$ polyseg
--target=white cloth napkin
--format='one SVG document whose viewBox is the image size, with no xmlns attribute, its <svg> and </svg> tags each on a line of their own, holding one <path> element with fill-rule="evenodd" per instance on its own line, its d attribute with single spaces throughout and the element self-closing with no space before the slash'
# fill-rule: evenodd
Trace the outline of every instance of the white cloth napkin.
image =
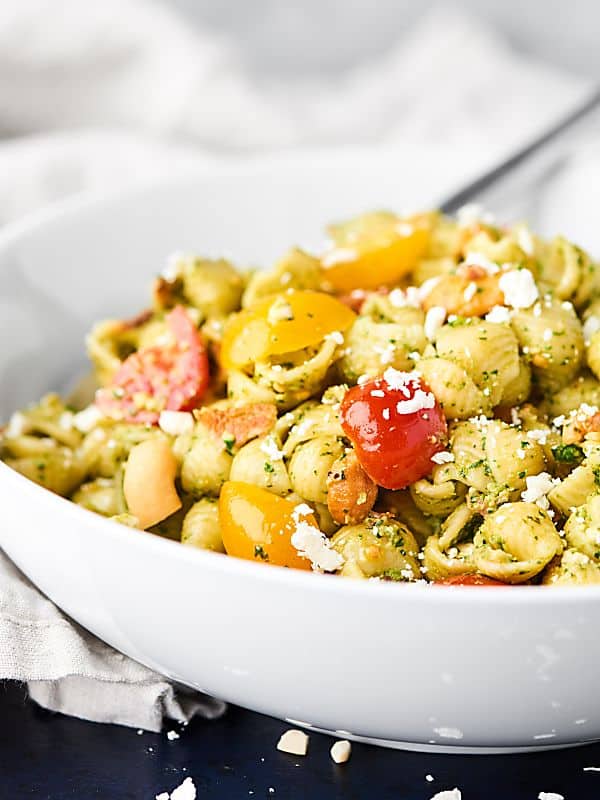
<svg viewBox="0 0 600 800">
<path fill-rule="evenodd" d="M 93 4 L 70 0 L 4 0 L 0 7 L 0 128 L 12 137 L 0 143 L 0 224 L 47 203 L 81 190 L 120 186 L 182 164 L 258 150 L 322 145 L 383 143 L 408 149 L 416 142 L 445 147 L 456 168 L 457 181 L 490 163 L 565 112 L 587 89 L 585 82 L 512 52 L 495 34 L 471 19 L 441 8 L 427 17 L 392 50 L 326 81 L 299 77 L 282 82 L 273 77 L 251 82 L 231 44 L 205 31 L 191 29 L 166 6 L 140 0 L 107 0 Z M 68 619 L 0 553 L 0 677 L 27 681 L 31 696 L 44 706 L 80 717 L 158 731 L 165 716 L 184 721 L 196 712 L 212 718 L 223 711 L 223 704 L 198 695 L 181 695 L 166 679 L 114 651 Z M 577 196 L 577 183 L 561 187 Z M 457 158 L 456 152 L 469 152 L 468 162 Z"/>
</svg>

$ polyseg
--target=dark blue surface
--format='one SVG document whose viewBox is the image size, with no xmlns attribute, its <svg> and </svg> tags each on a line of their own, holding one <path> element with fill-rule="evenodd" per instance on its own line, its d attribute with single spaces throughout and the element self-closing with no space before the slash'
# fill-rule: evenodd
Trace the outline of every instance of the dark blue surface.
<svg viewBox="0 0 600 800">
<path fill-rule="evenodd" d="M 395 751 L 354 744 L 351 761 L 338 767 L 329 758 L 330 737 L 312 734 L 307 758 L 299 758 L 275 751 L 277 741 L 286 724 L 234 707 L 219 721 L 194 720 L 181 734 L 181 739 L 170 742 L 164 734 L 138 734 L 132 729 L 89 723 L 45 712 L 27 700 L 23 687 L 8 683 L 0 687 L 0 800 L 31 798 L 38 800 L 154 800 L 156 793 L 174 788 L 189 774 L 198 788 L 198 798 L 295 800 L 301 798 L 397 800 L 428 800 L 436 791 L 459 786 L 464 800 L 537 800 L 540 790 L 562 793 L 566 800 L 600 800 L 600 773 L 583 772 L 584 766 L 600 766 L 600 745 L 529 755 L 497 756 L 436 756 Z M 429 772 L 436 780 L 430 784 L 424 778 Z"/>
</svg>

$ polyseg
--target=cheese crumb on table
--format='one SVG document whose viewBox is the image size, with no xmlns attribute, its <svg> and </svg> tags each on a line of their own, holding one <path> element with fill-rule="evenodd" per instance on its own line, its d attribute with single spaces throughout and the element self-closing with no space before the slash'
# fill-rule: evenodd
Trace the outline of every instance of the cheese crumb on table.
<svg viewBox="0 0 600 800">
<path fill-rule="evenodd" d="M 296 729 L 291 729 L 284 732 L 280 738 L 277 746 L 277 750 L 299 756 L 305 756 L 307 752 L 309 738 L 307 734 L 300 730 Z"/>
<path fill-rule="evenodd" d="M 461 791 L 457 788 L 450 790 L 444 790 L 435 794 L 435 795 L 430 798 L 430 800 L 462 800 L 462 796 Z"/>
<path fill-rule="evenodd" d="M 545 792 L 543 791 L 538 794 L 538 800 L 564 800 L 564 796 L 558 793 L 552 792 Z"/>
<path fill-rule="evenodd" d="M 175 731 L 171 730 L 167 732 L 167 738 L 169 741 L 173 741 L 179 739 L 180 735 Z"/>
<path fill-rule="evenodd" d="M 333 761 L 338 764 L 344 763 L 349 760 L 351 753 L 351 743 L 347 740 L 337 740 L 332 746 L 330 750 L 330 754 Z"/>
<path fill-rule="evenodd" d="M 195 785 L 191 777 L 186 777 L 183 782 L 170 793 L 166 792 L 161 793 L 155 796 L 155 800 L 196 800 L 197 794 Z"/>
<path fill-rule="evenodd" d="M 432 782 L 434 781 L 434 777 L 430 774 L 428 774 L 425 776 L 425 780 L 428 782 Z"/>
</svg>

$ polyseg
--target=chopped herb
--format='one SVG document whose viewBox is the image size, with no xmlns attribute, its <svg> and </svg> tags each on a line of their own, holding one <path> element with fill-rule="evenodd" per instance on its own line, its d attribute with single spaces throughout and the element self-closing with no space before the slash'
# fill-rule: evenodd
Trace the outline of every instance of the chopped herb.
<svg viewBox="0 0 600 800">
<path fill-rule="evenodd" d="M 275 470 L 274 466 L 269 462 L 265 460 L 264 465 L 264 471 L 267 473 L 273 473 Z"/>
<path fill-rule="evenodd" d="M 579 464 L 584 458 L 584 453 L 581 447 L 576 444 L 567 444 L 563 445 L 559 445 L 552 448 L 552 452 L 555 459 L 559 462 L 569 464 Z"/>
<path fill-rule="evenodd" d="M 254 557 L 259 558 L 265 561 L 269 560 L 268 554 L 265 552 L 264 548 L 260 545 L 255 545 L 254 550 Z"/>
</svg>

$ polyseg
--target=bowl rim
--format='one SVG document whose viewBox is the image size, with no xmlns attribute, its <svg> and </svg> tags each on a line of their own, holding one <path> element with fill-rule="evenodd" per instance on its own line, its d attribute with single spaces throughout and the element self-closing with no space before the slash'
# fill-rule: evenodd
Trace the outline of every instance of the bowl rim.
<svg viewBox="0 0 600 800">
<path fill-rule="evenodd" d="M 487 606 L 500 607 L 526 604 L 587 603 L 593 599 L 600 601 L 600 585 L 544 586 L 510 586 L 510 591 L 491 591 L 495 587 L 475 586 L 452 586 L 421 582 L 409 583 L 372 580 L 339 580 L 336 576 L 280 567 L 262 564 L 192 547 L 143 531 L 133 540 L 131 529 L 82 507 L 44 488 L 0 462 L 0 484 L 13 484 L 16 491 L 31 497 L 31 501 L 48 503 L 48 515 L 93 526 L 98 535 L 108 541 L 146 548 L 160 556 L 198 565 L 213 572 L 254 580 L 269 581 L 275 586 L 285 585 L 296 588 L 365 598 L 383 596 L 388 600 L 404 601 L 409 593 L 423 601 L 439 605 L 441 598 L 453 605 L 472 604 L 474 600 Z M 312 168 L 327 167 L 358 159 L 381 163 L 383 157 L 403 161 L 397 150 L 349 147 L 335 150 L 322 149 L 306 150 L 300 153 L 279 153 L 249 157 L 238 160 L 217 158 L 193 167 L 178 167 L 135 182 L 125 187 L 80 192 L 11 221 L 0 230 L 0 257 L 12 245 L 64 217 L 71 217 L 74 223 L 78 214 L 109 206 L 113 202 L 126 200 L 177 182 L 192 183 L 207 178 L 248 176 L 274 169 L 303 170 L 309 163 Z"/>
</svg>

